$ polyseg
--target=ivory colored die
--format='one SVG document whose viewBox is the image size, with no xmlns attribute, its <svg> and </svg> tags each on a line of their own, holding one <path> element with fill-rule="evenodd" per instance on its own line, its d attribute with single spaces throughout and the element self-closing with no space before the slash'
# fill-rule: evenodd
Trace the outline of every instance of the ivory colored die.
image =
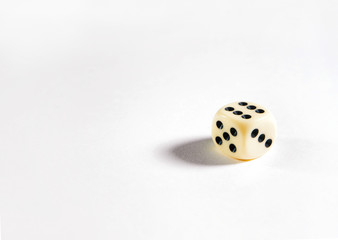
<svg viewBox="0 0 338 240">
<path fill-rule="evenodd" d="M 266 153 L 274 143 L 276 136 L 276 124 L 275 119 L 269 111 L 260 105 L 250 102 L 235 102 L 224 106 L 216 113 L 212 125 L 212 137 L 213 141 L 219 150 L 225 155 L 229 157 L 241 160 L 251 160 L 259 157 Z"/>
</svg>

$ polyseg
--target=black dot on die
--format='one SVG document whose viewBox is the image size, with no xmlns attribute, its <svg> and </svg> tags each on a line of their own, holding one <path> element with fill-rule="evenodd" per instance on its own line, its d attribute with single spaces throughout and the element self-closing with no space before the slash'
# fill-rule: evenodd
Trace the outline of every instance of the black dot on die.
<svg viewBox="0 0 338 240">
<path fill-rule="evenodd" d="M 270 140 L 269 138 L 265 143 L 265 147 L 268 148 L 271 146 L 272 142 L 271 138 Z"/>
<path fill-rule="evenodd" d="M 266 112 L 262 109 L 258 109 L 254 111 L 257 113 L 262 113 Z"/>
<path fill-rule="evenodd" d="M 223 127 L 223 123 L 221 121 L 217 121 L 216 124 L 217 128 L 222 129 Z"/>
<path fill-rule="evenodd" d="M 241 111 L 234 111 L 233 114 L 238 115 L 242 115 L 244 113 Z"/>
<path fill-rule="evenodd" d="M 248 108 L 246 109 L 252 110 L 256 109 L 256 106 L 252 105 L 250 105 L 246 107 Z"/>
<path fill-rule="evenodd" d="M 227 141 L 231 140 L 230 139 L 230 135 L 226 132 L 223 133 L 223 138 Z"/>
<path fill-rule="evenodd" d="M 237 136 L 237 130 L 235 128 L 231 128 L 230 131 L 233 136 Z"/>
<path fill-rule="evenodd" d="M 219 145 L 221 145 L 223 141 L 222 140 L 218 135 L 215 139 L 216 143 Z"/>
<path fill-rule="evenodd" d="M 266 135 L 262 134 L 258 137 L 258 142 L 263 142 L 265 138 L 265 136 Z"/>
<path fill-rule="evenodd" d="M 244 119 L 250 119 L 251 117 L 251 115 L 247 114 L 240 116 Z"/>
<path fill-rule="evenodd" d="M 241 106 L 245 106 L 249 104 L 245 102 L 239 102 L 238 104 Z"/>
<path fill-rule="evenodd" d="M 233 111 L 235 109 L 232 107 L 226 107 L 225 110 L 228 111 Z"/>
<path fill-rule="evenodd" d="M 251 133 L 251 137 L 254 138 L 258 135 L 259 131 L 258 129 L 254 129 Z"/>
<path fill-rule="evenodd" d="M 235 151 L 236 153 L 236 149 L 237 150 L 235 145 L 234 144 L 230 144 L 229 147 L 230 151 L 234 153 Z"/>
</svg>

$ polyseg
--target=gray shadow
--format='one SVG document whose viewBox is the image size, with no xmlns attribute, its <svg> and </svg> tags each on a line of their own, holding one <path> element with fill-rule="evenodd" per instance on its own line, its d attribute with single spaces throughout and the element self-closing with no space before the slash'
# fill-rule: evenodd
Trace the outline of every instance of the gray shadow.
<svg viewBox="0 0 338 240">
<path fill-rule="evenodd" d="M 210 138 L 204 138 L 202 139 L 194 140 L 185 142 L 172 146 L 169 150 L 169 155 L 173 155 L 177 160 L 186 162 L 191 164 L 206 165 L 224 165 L 241 163 L 241 161 L 229 158 L 223 155 L 215 148 L 214 144 Z"/>
</svg>

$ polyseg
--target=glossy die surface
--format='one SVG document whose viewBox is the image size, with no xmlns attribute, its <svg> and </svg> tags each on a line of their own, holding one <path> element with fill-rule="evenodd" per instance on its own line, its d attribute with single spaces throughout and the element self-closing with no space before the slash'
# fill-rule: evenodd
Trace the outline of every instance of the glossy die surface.
<svg viewBox="0 0 338 240">
<path fill-rule="evenodd" d="M 251 160 L 260 157 L 269 150 L 274 143 L 276 136 L 276 123 L 272 114 L 265 108 L 260 105 L 250 102 L 235 102 L 224 106 L 215 114 L 212 125 L 212 137 L 213 141 L 217 147 L 223 154 L 235 159 L 244 160 Z"/>
</svg>

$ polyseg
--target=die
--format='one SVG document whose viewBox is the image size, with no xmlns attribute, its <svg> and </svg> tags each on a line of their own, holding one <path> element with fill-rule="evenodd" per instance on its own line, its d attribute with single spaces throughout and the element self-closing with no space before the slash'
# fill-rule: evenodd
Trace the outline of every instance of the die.
<svg viewBox="0 0 338 240">
<path fill-rule="evenodd" d="M 215 115 L 212 125 L 212 137 L 213 141 L 222 154 L 240 160 L 252 160 L 261 156 L 267 152 L 274 143 L 276 136 L 276 122 L 274 116 L 265 108 L 257 104 L 250 102 L 236 102 L 223 106 Z"/>
</svg>

